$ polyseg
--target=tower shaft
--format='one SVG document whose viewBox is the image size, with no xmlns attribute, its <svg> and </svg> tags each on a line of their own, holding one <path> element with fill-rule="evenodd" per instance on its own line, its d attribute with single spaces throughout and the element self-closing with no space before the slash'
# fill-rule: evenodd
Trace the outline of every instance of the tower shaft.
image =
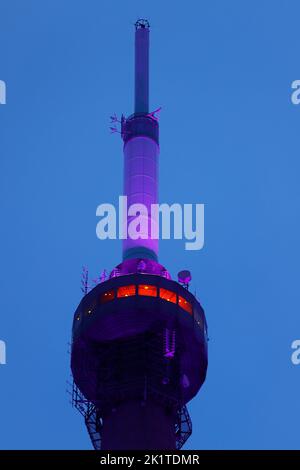
<svg viewBox="0 0 300 470">
<path fill-rule="evenodd" d="M 162 404 L 160 405 L 151 400 L 144 403 L 137 400 L 125 402 L 107 416 L 103 418 L 102 437 L 102 450 L 124 450 L 129 449 L 142 450 L 149 449 L 153 450 L 166 449 L 176 449 L 175 422 L 175 415 L 166 409 Z"/>
</svg>

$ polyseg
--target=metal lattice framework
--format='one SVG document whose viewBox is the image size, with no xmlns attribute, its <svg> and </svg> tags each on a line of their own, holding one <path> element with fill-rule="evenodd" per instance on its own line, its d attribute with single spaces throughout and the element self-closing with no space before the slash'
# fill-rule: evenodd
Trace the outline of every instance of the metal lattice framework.
<svg viewBox="0 0 300 470">
<path fill-rule="evenodd" d="M 72 398 L 72 406 L 74 407 L 83 415 L 88 432 L 93 446 L 95 450 L 101 450 L 101 442 L 102 420 L 99 411 L 95 405 L 85 398 L 73 381 Z M 177 410 L 175 426 L 176 446 L 176 450 L 180 450 L 192 433 L 192 423 L 186 406 L 185 405 Z"/>
<path fill-rule="evenodd" d="M 80 412 L 84 418 L 87 429 L 92 443 L 95 450 L 101 450 L 101 438 L 102 420 L 95 405 L 85 398 L 76 385 L 73 381 L 72 396 L 72 406 L 76 408 Z"/>
<path fill-rule="evenodd" d="M 185 405 L 180 409 L 178 410 L 177 415 L 177 419 L 175 425 L 176 445 L 176 449 L 178 450 L 182 448 L 182 447 L 185 443 L 192 433 L 192 422 L 187 408 Z"/>
</svg>

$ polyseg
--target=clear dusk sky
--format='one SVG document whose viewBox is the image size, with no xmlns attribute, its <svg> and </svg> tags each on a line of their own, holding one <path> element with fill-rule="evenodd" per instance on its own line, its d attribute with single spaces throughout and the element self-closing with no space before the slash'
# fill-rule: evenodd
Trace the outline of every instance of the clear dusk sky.
<svg viewBox="0 0 300 470">
<path fill-rule="evenodd" d="M 72 316 L 81 297 L 80 284 L 81 266 L 86 263 L 94 277 L 104 269 L 110 270 L 121 261 L 121 241 L 101 241 L 96 238 L 96 207 L 103 202 L 116 203 L 122 191 L 122 144 L 119 136 L 109 134 L 109 116 L 113 113 L 130 115 L 133 110 L 133 60 L 134 22 L 140 17 L 149 19 L 151 26 L 151 109 L 162 106 L 160 117 L 160 202 L 205 203 L 205 247 L 200 251 L 185 251 L 183 241 L 163 241 L 160 246 L 160 260 L 174 275 L 181 269 L 190 269 L 193 277 L 192 290 L 196 292 L 206 312 L 209 328 L 209 366 L 207 379 L 201 391 L 189 406 L 194 432 L 185 449 L 299 448 L 300 399 L 300 367 L 291 363 L 291 342 L 300 338 L 300 256 L 299 252 L 300 166 L 299 141 L 300 107 L 291 103 L 291 82 L 300 78 L 299 39 L 300 5 L 298 1 L 260 0 L 115 1 L 86 0 L 0 0 L 0 77 L 7 85 L 7 104 L 0 106 L 0 152 L 1 256 L 0 337 L 7 345 L 7 365 L 0 365 L 0 449 L 90 449 L 91 445 L 81 415 L 69 406 L 66 385 L 69 375 L 68 343 L 71 335 Z"/>
</svg>

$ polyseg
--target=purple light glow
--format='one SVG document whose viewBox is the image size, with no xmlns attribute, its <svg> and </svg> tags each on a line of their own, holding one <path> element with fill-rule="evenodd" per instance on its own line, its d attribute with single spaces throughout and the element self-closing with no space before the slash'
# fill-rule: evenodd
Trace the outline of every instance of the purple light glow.
<svg viewBox="0 0 300 470">
<path fill-rule="evenodd" d="M 158 252 L 158 221 L 156 215 L 151 214 L 151 204 L 158 204 L 158 168 L 159 146 L 153 139 L 142 136 L 138 136 L 129 140 L 124 146 L 124 193 L 127 197 L 128 208 L 134 204 L 142 204 L 147 208 L 148 216 L 141 215 L 141 218 L 146 220 L 144 225 L 145 229 L 141 226 L 140 234 L 141 238 L 134 240 L 130 238 L 123 240 L 123 253 L 127 250 L 140 247 L 153 251 L 157 256 Z M 128 216 L 126 223 L 127 234 L 128 232 L 128 226 L 135 216 Z M 151 226 L 154 233 L 155 233 L 157 238 L 151 238 Z"/>
<path fill-rule="evenodd" d="M 156 275 L 164 277 L 171 280 L 171 276 L 164 266 L 153 260 L 149 259 L 145 259 L 141 260 L 141 259 L 134 258 L 132 259 L 128 259 L 119 264 L 115 269 L 119 270 L 118 271 L 118 275 L 121 276 L 129 274 L 140 273 L 141 271 L 141 261 L 143 261 L 143 269 L 142 273 Z"/>
<path fill-rule="evenodd" d="M 169 329 L 165 329 L 164 342 L 164 356 L 169 359 L 174 358 L 175 352 L 176 337 L 176 333 L 175 330 L 171 331 Z"/>
</svg>

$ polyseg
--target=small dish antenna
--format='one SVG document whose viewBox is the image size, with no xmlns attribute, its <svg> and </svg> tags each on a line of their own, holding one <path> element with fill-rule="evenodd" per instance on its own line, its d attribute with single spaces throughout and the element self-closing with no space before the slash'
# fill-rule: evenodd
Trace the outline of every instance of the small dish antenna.
<svg viewBox="0 0 300 470">
<path fill-rule="evenodd" d="M 177 276 L 178 276 L 178 282 L 184 286 L 184 287 L 188 289 L 189 285 L 190 282 L 192 278 L 191 273 L 189 270 L 183 270 L 179 272 Z"/>
</svg>

